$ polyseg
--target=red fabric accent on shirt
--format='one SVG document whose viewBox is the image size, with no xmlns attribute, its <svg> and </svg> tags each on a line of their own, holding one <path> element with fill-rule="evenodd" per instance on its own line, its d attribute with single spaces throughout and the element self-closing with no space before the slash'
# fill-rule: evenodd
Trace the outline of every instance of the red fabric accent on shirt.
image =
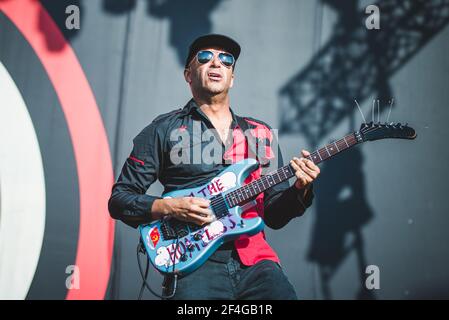
<svg viewBox="0 0 449 320">
<path fill-rule="evenodd" d="M 129 156 L 129 160 L 130 159 L 134 161 L 140 163 L 138 164 L 144 165 L 144 161 L 138 159 L 132 156 Z"/>
<path fill-rule="evenodd" d="M 280 263 L 279 257 L 266 241 L 264 230 L 253 236 L 238 239 L 234 242 L 240 259 L 243 264 L 248 266 L 253 265 L 262 260 L 270 260 Z M 239 128 L 234 128 L 233 133 L 234 141 L 232 146 L 227 150 L 223 156 L 225 160 L 235 163 L 244 159 L 248 158 L 248 148 L 246 140 L 243 133 Z M 247 219 L 258 217 L 264 218 L 264 194 L 262 193 L 256 197 L 256 205 L 246 210 L 242 214 L 242 218 Z M 257 126 L 256 130 L 251 132 L 258 137 L 272 139 L 271 133 L 267 127 L 255 122 L 250 122 Z M 254 180 L 259 178 L 261 174 L 261 167 L 251 173 L 245 180 L 245 184 L 249 183 Z"/>
</svg>

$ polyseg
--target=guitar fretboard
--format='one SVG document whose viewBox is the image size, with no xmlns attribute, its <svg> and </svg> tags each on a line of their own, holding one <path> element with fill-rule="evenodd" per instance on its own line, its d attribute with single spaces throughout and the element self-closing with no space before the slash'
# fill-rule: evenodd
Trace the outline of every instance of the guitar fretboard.
<svg viewBox="0 0 449 320">
<path fill-rule="evenodd" d="M 295 176 L 295 171 L 292 166 L 289 164 L 280 168 L 275 171 L 261 177 L 233 191 L 226 194 L 225 198 L 227 203 L 230 208 L 243 204 L 257 196 L 257 195 L 274 186 Z M 359 142 L 358 136 L 358 132 L 352 133 L 319 149 L 312 153 L 306 158 L 318 164 L 347 149 L 355 145 Z"/>
</svg>

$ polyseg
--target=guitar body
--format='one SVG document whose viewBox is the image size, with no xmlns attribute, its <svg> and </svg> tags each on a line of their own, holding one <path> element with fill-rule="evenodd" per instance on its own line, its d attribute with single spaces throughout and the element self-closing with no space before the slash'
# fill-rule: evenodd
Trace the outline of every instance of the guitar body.
<svg viewBox="0 0 449 320">
<path fill-rule="evenodd" d="M 264 226 L 263 220 L 259 217 L 250 219 L 241 219 L 242 207 L 238 206 L 229 208 L 224 201 L 220 201 L 220 196 L 243 186 L 245 180 L 250 173 L 258 168 L 258 162 L 253 159 L 246 159 L 228 167 L 206 184 L 194 188 L 174 191 L 163 195 L 164 198 L 173 198 L 190 196 L 199 197 L 211 200 L 211 208 L 218 219 L 203 227 L 189 223 L 185 223 L 172 218 L 155 221 L 149 224 L 139 226 L 140 235 L 150 261 L 156 269 L 165 274 L 174 272 L 184 275 L 192 272 L 201 266 L 219 246 L 228 241 L 234 240 L 240 237 L 251 236 L 263 230 Z"/>
</svg>

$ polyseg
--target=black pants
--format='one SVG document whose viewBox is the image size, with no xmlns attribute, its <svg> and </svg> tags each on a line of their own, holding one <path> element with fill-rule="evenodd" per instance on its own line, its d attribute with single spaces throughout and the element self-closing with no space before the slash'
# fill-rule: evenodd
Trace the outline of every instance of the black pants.
<svg viewBox="0 0 449 320">
<path fill-rule="evenodd" d="M 246 266 L 241 263 L 236 252 L 217 251 L 198 269 L 192 273 L 178 279 L 176 292 L 173 299 L 182 300 L 188 299 L 199 300 L 213 299 L 214 300 L 229 300 L 233 299 L 244 300 L 297 300 L 297 296 L 293 287 L 282 270 L 280 265 L 270 260 L 263 260 L 252 266 Z M 165 277 L 165 283 L 166 289 L 165 294 L 169 294 L 173 288 L 173 281 L 171 277 Z"/>
</svg>

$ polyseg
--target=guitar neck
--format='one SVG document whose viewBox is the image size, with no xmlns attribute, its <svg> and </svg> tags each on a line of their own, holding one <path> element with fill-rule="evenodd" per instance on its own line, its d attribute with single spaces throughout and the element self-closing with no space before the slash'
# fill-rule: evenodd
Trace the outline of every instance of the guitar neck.
<svg viewBox="0 0 449 320">
<path fill-rule="evenodd" d="M 241 187 L 233 191 L 226 194 L 225 198 L 229 207 L 231 208 L 240 205 L 242 205 L 266 190 L 295 176 L 295 171 L 292 166 L 288 164 Z M 362 141 L 361 137 L 359 132 L 354 132 L 315 151 L 306 158 L 312 161 L 316 164 L 320 163 L 353 146 Z"/>
</svg>

